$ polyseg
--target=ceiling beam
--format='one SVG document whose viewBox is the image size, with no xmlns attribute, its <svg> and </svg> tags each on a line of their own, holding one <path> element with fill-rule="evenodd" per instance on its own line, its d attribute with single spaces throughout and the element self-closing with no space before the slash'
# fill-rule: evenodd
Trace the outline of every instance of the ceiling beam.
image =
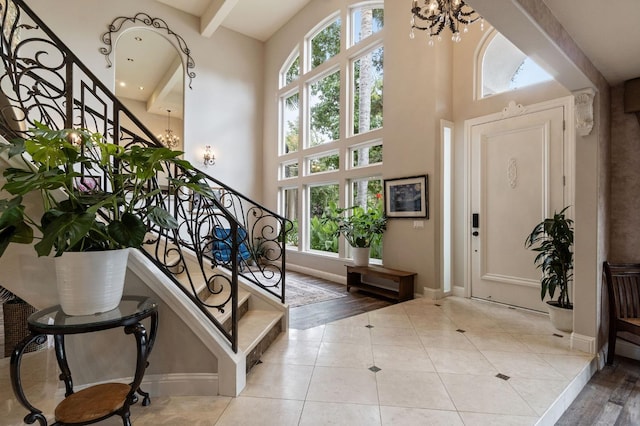
<svg viewBox="0 0 640 426">
<path fill-rule="evenodd" d="M 200 31 L 202 36 L 210 38 L 234 7 L 238 4 L 239 0 L 212 0 L 200 19 Z"/>
<path fill-rule="evenodd" d="M 176 91 L 182 92 L 183 76 L 183 67 L 180 59 L 177 56 L 162 78 L 154 91 L 149 97 L 146 104 L 147 112 L 158 114 L 164 114 L 166 105 L 172 104 L 169 97 L 172 92 L 178 90 Z M 182 117 L 182 107 L 178 108 L 170 108 L 176 117 Z"/>
</svg>

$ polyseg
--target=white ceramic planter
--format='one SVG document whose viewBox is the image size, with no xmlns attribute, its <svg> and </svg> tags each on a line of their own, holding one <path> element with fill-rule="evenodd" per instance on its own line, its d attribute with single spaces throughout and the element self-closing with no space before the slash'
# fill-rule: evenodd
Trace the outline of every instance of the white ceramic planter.
<svg viewBox="0 0 640 426">
<path fill-rule="evenodd" d="M 58 294 L 62 310 L 68 315 L 92 315 L 97 313 L 110 311 L 118 306 L 122 297 L 128 257 L 129 249 L 92 252 L 66 252 L 61 256 L 55 258 Z"/>
<path fill-rule="evenodd" d="M 352 247 L 352 252 L 353 264 L 356 266 L 368 266 L 369 262 L 370 252 L 370 247 L 363 248 L 357 247 Z"/>
<path fill-rule="evenodd" d="M 573 328 L 573 309 L 562 308 L 551 304 L 547 302 L 548 309 L 552 325 L 558 330 L 568 332 L 572 332 Z"/>
</svg>

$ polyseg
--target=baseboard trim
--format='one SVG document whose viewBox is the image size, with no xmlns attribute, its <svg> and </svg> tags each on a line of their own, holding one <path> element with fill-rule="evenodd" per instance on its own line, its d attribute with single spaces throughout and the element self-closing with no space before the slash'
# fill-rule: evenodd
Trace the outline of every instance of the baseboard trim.
<svg viewBox="0 0 640 426">
<path fill-rule="evenodd" d="M 444 298 L 445 296 L 442 290 L 440 289 L 435 289 L 431 288 L 423 287 L 423 297 L 430 300 L 439 300 Z"/>
<path fill-rule="evenodd" d="M 571 348 L 574 349 L 591 354 L 597 354 L 596 341 L 595 337 L 587 336 L 583 335 L 573 332 L 570 338 Z"/>
<path fill-rule="evenodd" d="M 458 297 L 464 298 L 466 297 L 465 288 L 463 287 L 457 286 L 453 286 L 452 289 L 452 295 Z"/>
<path fill-rule="evenodd" d="M 163 396 L 215 396 L 219 395 L 219 379 L 217 373 L 176 373 L 174 374 L 158 374 L 146 375 L 142 382 L 141 387 L 152 395 Z"/>
<path fill-rule="evenodd" d="M 288 264 L 286 269 L 296 272 L 304 273 L 305 274 L 324 279 L 340 284 L 346 285 L 346 277 L 341 275 L 334 274 L 327 272 L 298 265 Z"/>
<path fill-rule="evenodd" d="M 637 360 L 640 360 L 640 346 L 634 344 L 620 339 L 616 339 L 615 354 L 618 355 Z"/>
<path fill-rule="evenodd" d="M 144 377 L 140 387 L 144 391 L 150 394 L 151 398 L 155 396 L 219 396 L 219 378 L 217 373 L 176 373 L 174 374 L 149 374 Z M 132 383 L 133 377 L 122 378 L 82 385 L 74 386 L 75 392 L 96 385 L 106 383 Z"/>
</svg>

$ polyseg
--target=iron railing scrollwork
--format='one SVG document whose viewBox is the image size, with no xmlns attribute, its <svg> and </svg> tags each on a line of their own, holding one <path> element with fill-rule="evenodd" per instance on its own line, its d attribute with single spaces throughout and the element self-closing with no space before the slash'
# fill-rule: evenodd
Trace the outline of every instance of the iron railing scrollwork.
<svg viewBox="0 0 640 426">
<path fill-rule="evenodd" d="M 148 188 L 150 202 L 162 205 L 173 214 L 179 224 L 178 229 L 167 229 L 150 224 L 143 252 L 193 301 L 227 339 L 236 352 L 238 320 L 237 309 L 239 279 L 262 289 L 285 303 L 285 236 L 294 227 L 291 222 L 199 170 L 171 169 L 167 167 L 158 173 L 153 187 Z M 115 96 L 21 0 L 0 0 L 0 16 L 3 24 L 1 52 L 0 85 L 4 94 L 0 102 L 0 134 L 6 138 L 27 137 L 37 121 L 56 129 L 79 127 L 102 133 L 108 141 L 125 146 L 133 144 L 160 146 L 155 136 Z M 189 190 L 188 186 L 177 186 L 172 178 L 178 176 L 207 181 L 213 195 L 206 197 Z M 219 321 L 214 313 L 231 311 L 231 323 Z"/>
</svg>

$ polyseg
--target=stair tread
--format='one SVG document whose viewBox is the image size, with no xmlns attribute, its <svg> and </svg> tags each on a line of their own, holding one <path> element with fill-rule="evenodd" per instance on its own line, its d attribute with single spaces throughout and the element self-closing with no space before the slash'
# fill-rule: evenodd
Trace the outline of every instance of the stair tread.
<svg viewBox="0 0 640 426">
<path fill-rule="evenodd" d="M 208 297 L 205 301 L 208 305 L 216 305 L 225 301 L 229 294 L 225 292 L 221 294 L 213 294 Z M 224 313 L 220 312 L 217 308 L 208 308 L 211 313 L 218 321 L 223 322 L 227 317 L 231 315 L 231 310 L 230 305 Z M 238 292 L 238 306 L 245 302 L 251 295 L 251 293 L 239 287 Z"/>
<path fill-rule="evenodd" d="M 259 310 L 250 310 L 239 321 L 238 345 L 239 349 L 245 352 L 250 351 L 275 324 L 282 319 L 284 315 L 281 311 Z"/>
</svg>

